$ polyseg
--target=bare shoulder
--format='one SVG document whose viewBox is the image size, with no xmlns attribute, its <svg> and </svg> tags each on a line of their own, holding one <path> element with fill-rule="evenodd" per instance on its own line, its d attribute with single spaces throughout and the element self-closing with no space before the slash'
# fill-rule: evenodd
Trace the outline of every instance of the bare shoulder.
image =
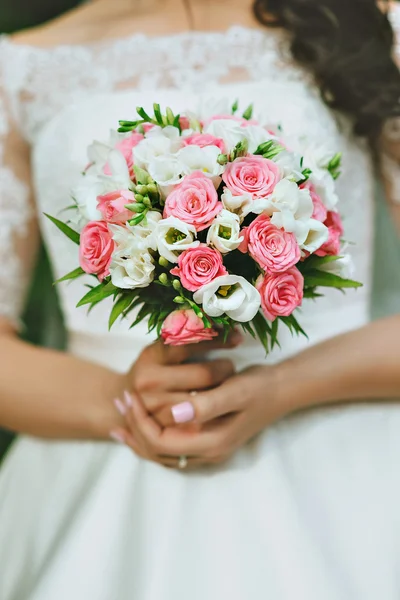
<svg viewBox="0 0 400 600">
<path fill-rule="evenodd" d="M 11 38 L 15 44 L 26 45 L 43 48 L 51 48 L 60 45 L 80 45 L 94 42 L 102 38 L 104 30 L 103 19 L 97 18 L 95 12 L 90 5 L 72 10 L 61 16 L 45 24 L 18 32 L 12 35 Z"/>
</svg>

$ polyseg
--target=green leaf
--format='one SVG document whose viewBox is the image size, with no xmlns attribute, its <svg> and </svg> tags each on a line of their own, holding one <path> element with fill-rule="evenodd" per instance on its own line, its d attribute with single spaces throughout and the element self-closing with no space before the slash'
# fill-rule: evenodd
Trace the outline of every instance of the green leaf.
<svg viewBox="0 0 400 600">
<path fill-rule="evenodd" d="M 68 280 L 72 280 L 79 277 L 80 276 L 85 274 L 85 273 L 81 267 L 77 268 L 61 278 L 55 281 L 54 284 L 57 284 L 64 281 Z"/>
<path fill-rule="evenodd" d="M 261 312 L 258 312 L 256 316 L 253 318 L 252 323 L 254 327 L 258 337 L 264 348 L 267 354 L 269 353 L 269 338 L 270 328 L 267 322 Z"/>
<path fill-rule="evenodd" d="M 278 339 L 278 335 L 279 321 L 280 320 L 276 319 L 272 322 L 271 327 L 271 351 L 277 345 L 279 348 L 280 346 Z"/>
<path fill-rule="evenodd" d="M 324 296 L 322 295 L 324 294 L 317 293 L 315 290 L 315 288 L 305 288 L 304 291 L 303 297 L 306 299 L 316 299 Z"/>
<path fill-rule="evenodd" d="M 182 131 L 180 123 L 180 114 L 179 114 L 177 115 L 176 115 L 173 122 L 173 126 L 177 128 L 180 132 Z"/>
<path fill-rule="evenodd" d="M 138 115 L 146 122 L 152 123 L 153 124 L 157 124 L 157 121 L 156 121 L 149 116 L 146 112 L 143 107 L 137 107 L 136 110 Z"/>
<path fill-rule="evenodd" d="M 239 105 L 238 99 L 237 98 L 232 106 L 231 112 L 232 110 L 232 115 L 233 115 L 237 112 Z"/>
<path fill-rule="evenodd" d="M 342 153 L 337 153 L 333 157 L 328 164 L 326 168 L 330 173 L 333 178 L 333 179 L 337 179 L 340 175 L 340 170 L 342 157 Z"/>
<path fill-rule="evenodd" d="M 46 217 L 56 225 L 60 231 L 61 231 L 70 239 L 74 242 L 74 243 L 79 245 L 80 241 L 80 234 L 72 229 L 68 225 L 52 216 L 46 213 L 44 213 Z"/>
<path fill-rule="evenodd" d="M 349 288 L 357 288 L 362 287 L 362 283 L 348 279 L 346 279 L 332 273 L 327 272 L 316 269 L 311 269 L 304 274 L 305 286 L 310 287 L 328 287 L 340 289 Z"/>
<path fill-rule="evenodd" d="M 109 319 L 109 331 L 112 326 L 120 315 L 124 313 L 129 307 L 133 300 L 132 293 L 123 293 L 118 299 L 115 303 L 112 309 Z"/>
<path fill-rule="evenodd" d="M 252 337 L 256 339 L 256 334 L 253 329 L 250 323 L 248 322 L 244 323 L 240 323 L 241 326 L 245 332 L 249 333 Z"/>
<path fill-rule="evenodd" d="M 253 104 L 250 104 L 246 109 L 242 115 L 244 119 L 249 120 L 252 118 L 253 114 Z"/>
<path fill-rule="evenodd" d="M 77 307 L 79 307 L 87 304 L 96 303 L 112 295 L 116 292 L 117 288 L 110 282 L 106 284 L 102 283 L 95 287 L 91 288 L 89 292 L 78 302 Z"/>
<path fill-rule="evenodd" d="M 163 119 L 160 108 L 160 105 L 156 103 L 153 104 L 154 114 L 156 119 L 159 125 L 163 126 Z"/>
<path fill-rule="evenodd" d="M 308 339 L 308 335 L 306 333 L 302 328 L 293 314 L 292 315 L 285 317 L 279 317 L 279 320 L 285 324 L 289 329 L 292 334 L 295 333 L 298 335 L 302 335 Z"/>
<path fill-rule="evenodd" d="M 303 262 L 298 263 L 296 266 L 302 273 L 306 273 L 311 270 L 319 269 L 323 265 L 336 261 L 342 258 L 341 256 L 332 256 L 328 255 L 323 257 L 320 257 L 314 254 L 312 255 Z"/>
</svg>

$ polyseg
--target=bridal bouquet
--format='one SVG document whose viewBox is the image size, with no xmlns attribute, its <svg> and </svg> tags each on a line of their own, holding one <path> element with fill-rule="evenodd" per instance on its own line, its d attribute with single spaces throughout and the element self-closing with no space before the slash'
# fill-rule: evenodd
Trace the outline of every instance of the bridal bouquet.
<svg viewBox="0 0 400 600">
<path fill-rule="evenodd" d="M 73 191 L 74 207 L 78 212 L 77 227 L 49 217 L 79 248 L 79 267 L 59 281 L 90 274 L 98 281 L 77 304 L 92 307 L 109 297 L 113 298 L 109 327 L 121 316 L 132 319 L 132 327 L 147 318 L 150 331 L 155 330 L 167 344 L 186 344 L 210 339 L 222 331 L 226 335 L 237 325 L 261 341 L 267 352 L 278 342 L 278 327 L 280 322 L 295 333 L 305 334 L 294 314 L 304 299 L 317 299 L 320 287 L 353 288 L 362 285 L 347 278 L 349 258 L 341 252 L 342 222 L 336 207 L 335 179 L 339 176 L 340 155 L 314 157 L 306 147 L 302 157 L 291 150 L 278 127 L 266 127 L 252 119 L 252 106 L 239 115 L 236 102 L 231 111 L 202 118 L 194 114 L 176 115 L 168 108 L 164 114 L 156 103 L 151 115 L 139 107 L 137 121 L 122 121 L 107 144 L 95 142 L 88 149 L 89 163 L 83 173 L 81 184 Z"/>
</svg>

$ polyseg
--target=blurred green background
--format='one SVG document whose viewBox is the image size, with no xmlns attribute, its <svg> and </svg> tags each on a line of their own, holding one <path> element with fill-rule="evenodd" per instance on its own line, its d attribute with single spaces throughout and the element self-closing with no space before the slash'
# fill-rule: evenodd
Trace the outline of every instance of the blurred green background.
<svg viewBox="0 0 400 600">
<path fill-rule="evenodd" d="M 374 274 L 374 291 L 372 301 L 372 314 L 376 318 L 400 311 L 400 244 L 395 235 L 381 189 L 377 185 L 376 238 L 376 256 Z M 65 347 L 66 339 L 65 333 L 55 291 L 52 285 L 52 276 L 48 260 L 43 246 L 39 254 L 38 264 L 35 272 L 24 318 L 27 327 L 24 336 L 29 342 L 50 347 L 61 348 Z M 38 24 L 53 18 L 80 3 L 76 0 L 14 0 L 6 3 L 0 0 L 0 32 L 7 33 Z M 12 435 L 0 430 L 0 461 L 13 439 Z"/>
</svg>

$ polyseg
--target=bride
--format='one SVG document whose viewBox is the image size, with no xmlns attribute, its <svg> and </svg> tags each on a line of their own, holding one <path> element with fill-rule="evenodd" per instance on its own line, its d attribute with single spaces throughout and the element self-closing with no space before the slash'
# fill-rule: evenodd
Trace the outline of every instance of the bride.
<svg viewBox="0 0 400 600">
<path fill-rule="evenodd" d="M 400 316 L 369 323 L 374 216 L 374 174 L 379 161 L 396 217 L 396 177 L 400 148 L 395 119 L 400 116 L 400 76 L 391 57 L 392 35 L 387 17 L 373 0 L 257 0 L 254 13 L 251 0 L 95 0 L 45 26 L 0 40 L 1 104 L 0 289 L 0 425 L 20 433 L 0 472 L 0 600 L 262 600 L 346 600 L 399 600 L 400 407 Z M 84 149 L 94 139 L 105 139 L 119 118 L 130 118 L 135 106 L 151 99 L 183 109 L 203 98 L 225 96 L 254 104 L 295 138 L 304 137 L 343 151 L 343 174 L 339 181 L 340 209 L 345 217 L 346 239 L 352 240 L 356 278 L 364 282 L 363 289 L 342 295 L 334 291 L 314 304 L 305 300 L 300 318 L 310 340 L 281 336 L 281 348 L 265 359 L 261 346 L 235 335 L 226 343 L 172 349 L 150 341 L 145 327 L 130 331 L 124 321 L 109 334 L 106 329 L 108 306 L 99 306 L 88 315 L 74 306 L 83 293 L 81 279 L 58 288 L 69 336 L 68 354 L 31 347 L 18 339 L 19 317 L 41 229 L 58 279 L 77 264 L 72 246 L 41 215 L 61 213 L 85 163 Z"/>
</svg>

